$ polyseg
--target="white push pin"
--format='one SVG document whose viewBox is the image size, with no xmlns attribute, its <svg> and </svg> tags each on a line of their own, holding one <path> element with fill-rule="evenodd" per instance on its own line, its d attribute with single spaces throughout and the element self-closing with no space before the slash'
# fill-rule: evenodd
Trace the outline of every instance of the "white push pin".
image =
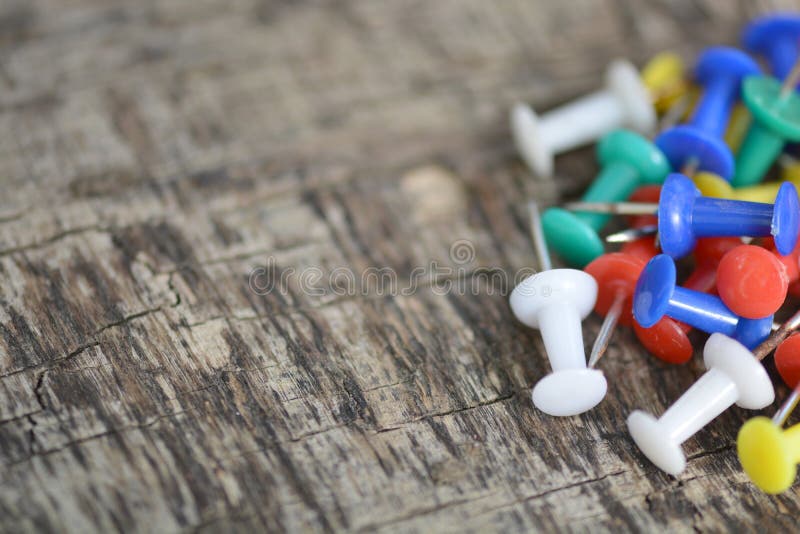
<svg viewBox="0 0 800 534">
<path fill-rule="evenodd" d="M 628 430 L 639 448 L 657 467 L 676 477 L 685 469 L 686 461 L 681 444 L 735 403 L 742 408 L 754 410 L 764 408 L 773 402 L 775 396 L 773 386 L 758 357 L 738 342 L 720 333 L 710 335 L 704 347 L 704 361 L 707 371 L 658 419 L 643 411 L 634 411 L 627 419 Z"/>
<path fill-rule="evenodd" d="M 517 149 L 530 168 L 539 176 L 551 176 L 553 172 L 553 160 L 555 155 L 594 141 L 616 128 L 628 127 L 645 134 L 650 134 L 656 125 L 656 115 L 651 96 L 634 66 L 626 60 L 615 60 L 608 66 L 605 77 L 605 88 L 538 116 L 529 105 L 517 103 L 511 111 L 511 128 Z"/>
<path fill-rule="evenodd" d="M 529 205 L 533 238 L 542 271 L 523 280 L 513 291 L 510 297 L 510 306 L 516 318 L 526 325 L 540 330 L 553 372 L 537 382 L 532 392 L 532 400 L 535 406 L 547 414 L 555 416 L 568 416 L 580 414 L 597 405 L 606 394 L 607 385 L 603 372 L 587 368 L 583 342 L 581 321 L 593 310 L 598 290 L 595 279 L 583 271 L 572 269 L 552 269 L 541 227 L 538 208 L 532 201 Z"/>
</svg>

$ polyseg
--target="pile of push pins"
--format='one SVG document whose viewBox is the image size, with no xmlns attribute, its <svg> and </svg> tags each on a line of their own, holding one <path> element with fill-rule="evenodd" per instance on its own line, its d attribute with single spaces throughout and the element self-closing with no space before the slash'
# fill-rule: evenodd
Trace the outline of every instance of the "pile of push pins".
<svg viewBox="0 0 800 534">
<path fill-rule="evenodd" d="M 656 56 L 640 73 L 627 61 L 614 61 L 606 72 L 605 88 L 541 115 L 521 103 L 511 111 L 511 125 L 517 149 L 534 174 L 552 176 L 555 155 L 596 140 L 600 172 L 580 201 L 539 212 L 535 203 L 530 203 L 532 235 L 542 271 L 522 281 L 510 295 L 511 310 L 522 323 L 540 331 L 552 371 L 536 383 L 531 396 L 536 408 L 552 416 L 571 416 L 590 410 L 604 398 L 608 386 L 603 372 L 595 368 L 617 324 L 630 325 L 646 350 L 667 363 L 686 363 L 694 352 L 689 336 L 691 328 L 710 334 L 702 350 L 706 372 L 658 418 L 637 409 L 627 418 L 627 429 L 641 452 L 663 471 L 677 476 L 687 465 L 681 444 L 732 405 L 758 411 L 775 402 L 775 389 L 761 361 L 774 351 L 777 372 L 793 392 L 771 420 L 758 416 L 744 423 L 737 438 L 739 460 L 748 477 L 765 492 L 780 493 L 792 486 L 800 458 L 800 423 L 786 429 L 782 427 L 800 398 L 800 332 L 800 309 L 781 326 L 773 320 L 789 295 L 800 296 L 800 202 L 795 184 L 800 185 L 800 162 L 790 155 L 800 136 L 800 14 L 780 14 L 757 19 L 744 28 L 742 48 L 712 47 L 701 53 L 687 78 L 680 57 L 667 53 Z M 587 362 L 580 323 L 593 311 L 605 318 Z M 627 216 L 629 229 L 601 238 L 600 233 L 615 214 Z M 675 261 L 694 257 L 692 273 L 680 285 Z M 570 268 L 551 268 L 549 250 L 554 251 Z M 774 168 L 781 173 L 781 182 L 760 183 Z M 606 252 L 606 243 L 625 243 L 618 252 Z M 763 70 L 755 59 L 763 60 L 769 68 Z"/>
</svg>

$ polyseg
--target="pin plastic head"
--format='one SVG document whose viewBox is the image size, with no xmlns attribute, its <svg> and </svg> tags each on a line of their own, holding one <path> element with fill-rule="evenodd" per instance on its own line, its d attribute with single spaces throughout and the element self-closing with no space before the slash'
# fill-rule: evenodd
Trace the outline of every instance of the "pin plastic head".
<svg viewBox="0 0 800 534">
<path fill-rule="evenodd" d="M 773 74 L 778 78 L 782 79 L 787 76 L 793 63 L 797 57 L 798 48 L 800 48 L 800 16 L 795 13 L 769 15 L 757 18 L 746 26 L 742 36 L 742 43 L 747 50 L 753 53 L 763 55 L 769 58 Z"/>
<path fill-rule="evenodd" d="M 606 85 L 617 97 L 622 106 L 625 119 L 623 123 L 640 132 L 650 132 L 656 123 L 656 114 L 650 95 L 642 81 L 638 72 L 630 62 L 623 60 L 614 60 L 606 72 Z"/>
<path fill-rule="evenodd" d="M 773 494 L 781 493 L 790 487 L 794 481 L 797 473 L 797 463 L 798 451 L 791 451 L 791 445 L 785 437 L 782 429 L 775 425 L 769 418 L 759 416 L 751 419 L 744 424 L 740 430 L 737 439 L 737 452 L 744 471 L 753 483 L 766 493 Z"/>
<path fill-rule="evenodd" d="M 673 260 L 668 256 L 661 254 L 650 260 L 641 273 L 636 286 L 633 304 L 633 314 L 637 322 L 642 326 L 646 328 L 653 326 L 665 315 L 676 285 L 676 269 Z"/>
<path fill-rule="evenodd" d="M 642 183 L 649 184 L 661 184 L 665 177 L 670 171 L 670 166 L 664 154 L 646 138 L 631 131 L 620 129 L 605 135 L 597 145 L 597 157 L 601 165 L 605 166 L 615 162 L 623 162 L 635 168 L 638 172 Z"/>
<path fill-rule="evenodd" d="M 712 47 L 705 50 L 700 56 L 694 71 L 695 80 L 704 87 L 703 95 L 694 111 L 689 124 L 670 128 L 657 137 L 656 144 L 666 155 L 674 170 L 680 170 L 690 162 L 694 162 L 699 170 L 712 172 L 727 180 L 731 179 L 734 169 L 734 162 L 732 153 L 722 138 L 729 118 L 732 107 L 739 92 L 739 85 L 745 76 L 759 73 L 758 65 L 744 53 L 736 49 L 725 47 Z"/>
<path fill-rule="evenodd" d="M 768 375 L 760 363 L 746 347 L 725 335 L 715 333 L 710 336 L 704 347 L 704 361 L 708 371 L 672 405 L 659 420 L 642 411 L 635 411 L 628 417 L 627 424 L 630 434 L 641 451 L 658 467 L 668 473 L 676 476 L 684 470 L 686 461 L 680 445 L 701 428 L 733 403 L 747 409 L 760 409 L 774 401 L 774 391 Z"/>
<path fill-rule="evenodd" d="M 679 258 L 687 255 L 695 248 L 696 240 L 692 226 L 692 215 L 695 199 L 701 195 L 690 179 L 680 173 L 672 173 L 666 179 L 662 188 L 658 211 L 658 227 L 661 246 L 664 253 L 674 258 Z"/>
<path fill-rule="evenodd" d="M 528 277 L 513 290 L 510 299 L 510 306 L 517 319 L 529 326 L 540 330 L 553 372 L 537 382 L 532 393 L 532 399 L 536 407 L 548 414 L 556 416 L 576 415 L 591 408 L 601 401 L 605 394 L 607 387 L 603 372 L 587 369 L 580 323 L 593 309 L 597 293 L 597 285 L 594 278 L 582 271 L 571 269 L 552 269 Z"/>
<path fill-rule="evenodd" d="M 650 95 L 632 64 L 624 60 L 614 60 L 606 71 L 606 87 L 586 97 L 573 101 L 539 116 L 528 105 L 518 104 L 512 109 L 510 119 L 514 142 L 523 159 L 537 175 L 552 176 L 555 155 L 593 141 L 604 134 L 624 125 L 649 134 L 656 125 L 656 116 Z"/>
<path fill-rule="evenodd" d="M 694 76 L 697 82 L 704 85 L 722 77 L 732 78 L 738 82 L 748 76 L 758 74 L 760 70 L 756 62 L 746 54 L 734 48 L 726 47 L 709 47 L 699 56 L 694 72 Z"/>
<path fill-rule="evenodd" d="M 610 253 L 599 257 L 586 266 L 585 271 L 596 279 L 598 286 L 598 295 L 595 309 L 598 314 L 605 316 L 619 294 L 625 295 L 625 300 L 619 322 L 625 325 L 630 325 L 632 321 L 631 300 L 639 276 L 646 262 L 640 258 L 624 253 Z"/>
<path fill-rule="evenodd" d="M 789 337 L 779 345 L 775 353 L 774 359 L 776 367 L 783 381 L 791 388 L 795 388 L 800 380 L 800 334 L 796 334 Z"/>
<path fill-rule="evenodd" d="M 631 413 L 627 420 L 627 424 L 629 432 L 639 448 L 652 463 L 669 474 L 676 476 L 684 470 L 686 464 L 686 460 L 680 444 L 674 440 L 664 430 L 659 420 L 645 412 L 637 410 Z"/>
<path fill-rule="evenodd" d="M 749 186 L 761 181 L 779 155 L 787 141 L 800 141 L 800 97 L 795 92 L 783 93 L 781 84 L 777 79 L 758 76 L 746 78 L 742 88 L 743 99 L 755 119 L 737 154 L 735 174 L 732 183 L 735 187 Z"/>
<path fill-rule="evenodd" d="M 690 360 L 694 352 L 693 346 L 687 335 L 687 327 L 668 317 L 663 317 L 653 326 L 646 328 L 635 322 L 633 326 L 638 339 L 651 354 L 668 363 L 675 364 L 683 364 Z"/>
<path fill-rule="evenodd" d="M 512 132 L 516 147 L 521 156 L 536 174 L 540 176 L 551 176 L 553 172 L 554 160 L 555 155 L 540 131 L 538 115 L 526 104 L 516 104 L 512 109 L 510 116 L 510 121 Z"/>
<path fill-rule="evenodd" d="M 800 230 L 800 200 L 795 186 L 789 182 L 784 182 L 780 187 L 775 200 L 771 227 L 771 231 L 776 248 L 780 254 L 786 255 L 791 253 L 798 241 L 798 233 Z"/>
<path fill-rule="evenodd" d="M 722 139 L 690 125 L 681 125 L 667 129 L 655 139 L 655 144 L 665 154 L 674 170 L 679 170 L 690 161 L 696 161 L 698 170 L 711 172 L 729 181 L 734 171 L 734 158 L 729 148 Z"/>
<path fill-rule="evenodd" d="M 607 391 L 607 382 L 602 372 L 595 369 L 568 369 L 554 372 L 539 380 L 532 391 L 532 401 L 536 407 L 549 415 L 556 416 L 572 416 L 586 412 L 601 402 Z"/>
<path fill-rule="evenodd" d="M 585 222 L 570 212 L 557 207 L 546 209 L 542 216 L 542 226 L 549 245 L 568 264 L 580 267 L 584 266 L 604 253 L 604 244 L 598 233 Z"/>
<path fill-rule="evenodd" d="M 656 109 L 661 112 L 665 112 L 681 97 L 688 91 L 689 85 L 685 78 L 685 66 L 680 56 L 672 52 L 661 52 L 652 58 L 641 70 L 641 78 L 653 98 Z"/>
<path fill-rule="evenodd" d="M 539 315 L 542 310 L 557 300 L 566 302 L 575 308 L 581 319 L 585 318 L 593 309 L 597 293 L 597 285 L 594 278 L 582 271 L 571 269 L 551 269 L 528 277 L 515 287 L 509 299 L 510 306 L 517 319 L 524 324 L 532 328 L 539 328 Z"/>
<path fill-rule="evenodd" d="M 784 267 L 774 254 L 763 248 L 752 245 L 740 245 L 723 256 L 717 270 L 717 290 L 720 297 L 731 310 L 740 316 L 751 319 L 762 318 L 775 313 L 785 301 L 789 280 Z"/>
<path fill-rule="evenodd" d="M 800 97 L 794 92 L 781 96 L 781 82 L 774 78 L 762 76 L 752 76 L 745 79 L 742 88 L 742 97 L 756 120 L 784 138 L 796 141 L 800 139 Z"/>
<path fill-rule="evenodd" d="M 721 334 L 712 334 L 704 347 L 703 357 L 706 369 L 721 369 L 737 386 L 738 397 L 736 403 L 739 407 L 752 410 L 761 409 L 772 403 L 775 397 L 773 385 L 764 367 L 744 344 Z"/>
</svg>

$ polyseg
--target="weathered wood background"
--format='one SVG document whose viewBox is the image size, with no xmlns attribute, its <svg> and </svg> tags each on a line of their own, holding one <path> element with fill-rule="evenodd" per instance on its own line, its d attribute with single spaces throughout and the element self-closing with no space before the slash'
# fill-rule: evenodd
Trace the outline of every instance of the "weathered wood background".
<svg viewBox="0 0 800 534">
<path fill-rule="evenodd" d="M 689 467 L 678 480 L 663 474 L 640 455 L 625 432 L 624 417 L 637 406 L 659 413 L 700 374 L 700 362 L 669 368 L 642 354 L 630 332 L 620 332 L 603 363 L 611 384 L 608 399 L 588 415 L 564 419 L 546 417 L 530 405 L 529 389 L 548 369 L 539 335 L 515 322 L 502 292 L 447 290 L 446 284 L 484 267 L 510 273 L 534 264 L 523 204 L 531 196 L 546 204 L 581 191 L 596 169 L 590 149 L 560 159 L 555 182 L 532 179 L 514 155 L 507 127 L 507 108 L 519 98 L 545 108 L 595 87 L 609 59 L 624 55 L 641 65 L 656 51 L 672 47 L 689 58 L 706 44 L 735 43 L 741 23 L 757 13 L 795 2 L 649 1 L 332 1 L 184 0 L 109 2 L 102 0 L 4 0 L 0 6 L 0 376 L 0 522 L 3 530 L 130 531 L 237 530 L 384 531 L 609 529 L 796 530 L 800 504 L 797 489 L 775 498 L 757 492 L 740 470 L 734 447 L 736 431 L 749 414 L 733 408 L 687 444 Z M 322 293 L 305 291 L 296 277 L 281 291 L 254 291 L 250 273 L 309 272 L 315 289 L 318 275 L 387 267 L 406 277 L 435 260 L 441 269 L 407 294 L 334 285 Z M 595 317 L 585 324 L 587 344 L 600 326 Z"/>
</svg>

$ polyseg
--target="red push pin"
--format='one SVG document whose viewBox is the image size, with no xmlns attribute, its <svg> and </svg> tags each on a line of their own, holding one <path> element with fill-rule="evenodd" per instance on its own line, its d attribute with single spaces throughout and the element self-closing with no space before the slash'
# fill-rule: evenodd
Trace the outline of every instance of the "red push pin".
<svg viewBox="0 0 800 534">
<path fill-rule="evenodd" d="M 668 317 L 664 317 L 653 326 L 646 329 L 634 321 L 634 330 L 640 342 L 651 354 L 668 363 L 677 364 L 685 363 L 692 357 L 694 350 L 688 337 L 691 327 Z M 737 238 L 705 238 L 699 240 L 694 253 L 695 257 L 695 268 L 684 284 L 687 289 L 705 292 L 711 292 L 716 288 L 717 268 L 721 260 L 727 252 L 741 245 L 741 240 Z"/>
<path fill-rule="evenodd" d="M 785 301 L 789 280 L 785 267 L 773 253 L 763 248 L 752 245 L 740 245 L 726 254 L 720 262 L 717 271 L 717 290 L 722 301 L 736 314 L 749 319 L 758 319 L 774 314 Z"/>
<path fill-rule="evenodd" d="M 775 365 L 783 381 L 791 388 L 797 387 L 800 382 L 800 334 L 794 334 L 780 344 L 775 353 Z"/>
<path fill-rule="evenodd" d="M 611 336 L 618 322 L 628 326 L 634 323 L 632 313 L 632 298 L 638 278 L 646 263 L 659 252 L 653 237 L 644 237 L 626 243 L 619 252 L 605 254 L 597 258 L 587 265 L 584 270 L 598 282 L 598 294 L 594 309 L 595 312 L 605 318 L 593 347 L 588 362 L 588 368 L 593 368 L 605 351 Z M 646 186 L 638 189 L 630 196 L 631 200 L 650 201 L 660 195 L 660 186 Z M 656 218 L 651 215 L 631 217 L 632 225 L 642 227 L 651 225 Z"/>
</svg>

